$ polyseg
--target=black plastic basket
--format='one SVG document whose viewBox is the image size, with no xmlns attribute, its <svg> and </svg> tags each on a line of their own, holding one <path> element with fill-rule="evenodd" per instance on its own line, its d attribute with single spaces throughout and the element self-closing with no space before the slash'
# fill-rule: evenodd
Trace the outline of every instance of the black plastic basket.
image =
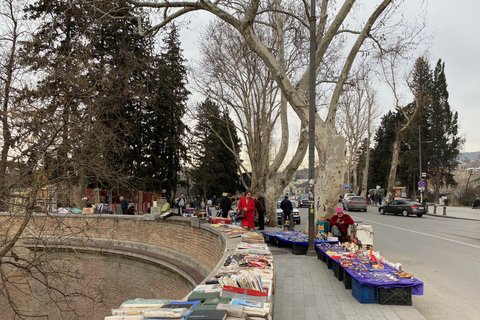
<svg viewBox="0 0 480 320">
<path fill-rule="evenodd" d="M 275 246 L 278 247 L 278 239 L 275 237 L 271 237 L 270 239 L 270 243 Z"/>
<path fill-rule="evenodd" d="M 337 263 L 333 263 L 334 276 L 340 281 L 343 281 L 343 268 Z"/>
<path fill-rule="evenodd" d="M 383 289 L 379 289 L 379 303 L 383 305 L 399 305 L 412 306 L 412 287 L 396 287 L 398 288 Z"/>
<path fill-rule="evenodd" d="M 345 289 L 352 289 L 352 279 L 350 274 L 344 269 L 343 270 L 343 280 Z"/>
<path fill-rule="evenodd" d="M 332 259 L 328 259 L 327 257 L 326 261 L 328 269 L 332 269 L 333 267 L 333 261 Z"/>
<path fill-rule="evenodd" d="M 298 244 L 293 243 L 295 244 L 292 245 L 292 253 L 295 255 L 305 255 L 307 252 L 308 248 L 309 247 Z"/>
<path fill-rule="evenodd" d="M 265 242 L 267 243 L 271 242 L 271 240 L 270 236 L 266 235 L 267 234 L 262 233 L 262 235 L 264 239 Z"/>
<path fill-rule="evenodd" d="M 317 251 L 317 258 L 322 261 L 325 262 L 326 262 L 326 259 L 324 254 L 318 250 Z"/>
</svg>

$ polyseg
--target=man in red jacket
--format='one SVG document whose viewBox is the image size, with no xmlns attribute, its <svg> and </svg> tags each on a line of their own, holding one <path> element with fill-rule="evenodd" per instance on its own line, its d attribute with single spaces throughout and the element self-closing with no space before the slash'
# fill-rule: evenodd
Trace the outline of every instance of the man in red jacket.
<svg viewBox="0 0 480 320">
<path fill-rule="evenodd" d="M 337 237 L 346 236 L 349 225 L 353 225 L 354 223 L 353 219 L 348 215 L 344 213 L 342 208 L 341 207 L 337 207 L 337 214 L 332 217 L 330 221 L 331 231 L 332 235 Z"/>
</svg>

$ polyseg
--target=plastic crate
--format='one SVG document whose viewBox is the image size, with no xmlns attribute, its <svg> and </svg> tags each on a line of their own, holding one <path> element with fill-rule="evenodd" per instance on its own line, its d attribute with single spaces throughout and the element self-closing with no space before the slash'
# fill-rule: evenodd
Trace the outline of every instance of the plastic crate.
<svg viewBox="0 0 480 320">
<path fill-rule="evenodd" d="M 361 303 L 369 303 L 373 304 L 378 303 L 378 289 L 362 285 L 354 278 L 352 278 L 352 296 L 356 299 Z"/>
<path fill-rule="evenodd" d="M 383 305 L 401 305 L 412 306 L 412 287 L 396 287 L 398 288 L 384 289 L 379 289 L 379 303 Z"/>
<path fill-rule="evenodd" d="M 331 259 L 326 258 L 326 261 L 328 269 L 332 269 L 333 267 L 333 260 Z"/>
<path fill-rule="evenodd" d="M 270 241 L 274 246 L 278 247 L 278 239 L 275 237 L 270 237 Z"/>
<path fill-rule="evenodd" d="M 305 255 L 307 252 L 308 248 L 309 247 L 294 243 L 292 246 L 292 253 L 295 255 Z"/>
<path fill-rule="evenodd" d="M 352 279 L 350 274 L 344 269 L 343 270 L 343 280 L 345 289 L 352 289 Z"/>
<path fill-rule="evenodd" d="M 324 254 L 318 250 L 317 251 L 317 258 L 322 261 L 325 262 L 326 262 L 326 259 Z"/>
<path fill-rule="evenodd" d="M 334 275 L 339 281 L 343 281 L 343 269 L 338 263 L 334 263 L 333 265 Z"/>
<path fill-rule="evenodd" d="M 277 238 L 277 246 L 280 247 L 286 247 L 290 245 L 286 242 L 282 240 Z"/>
</svg>

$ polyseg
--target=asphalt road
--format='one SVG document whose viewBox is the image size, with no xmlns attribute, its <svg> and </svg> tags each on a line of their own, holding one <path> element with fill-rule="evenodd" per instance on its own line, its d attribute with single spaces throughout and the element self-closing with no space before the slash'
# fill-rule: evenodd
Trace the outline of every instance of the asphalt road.
<svg viewBox="0 0 480 320">
<path fill-rule="evenodd" d="M 480 267 L 480 221 L 473 221 L 457 219 L 448 219 L 426 215 L 421 218 L 414 216 L 407 217 L 390 215 L 380 215 L 377 207 L 369 206 L 367 212 L 348 212 L 356 222 L 362 221 L 373 226 L 374 234 L 374 250 L 379 251 L 387 260 L 401 263 L 405 271 L 413 274 L 425 284 L 424 295 L 420 296 L 413 296 L 413 304 L 420 313 L 428 319 L 480 319 L 480 278 L 478 274 Z M 296 230 L 307 230 L 307 208 L 300 208 L 302 223 L 296 226 Z"/>
</svg>

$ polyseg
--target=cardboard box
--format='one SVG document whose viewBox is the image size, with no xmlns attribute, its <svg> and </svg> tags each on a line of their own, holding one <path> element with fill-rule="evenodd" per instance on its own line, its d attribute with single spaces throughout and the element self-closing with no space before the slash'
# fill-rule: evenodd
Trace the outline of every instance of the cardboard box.
<svg viewBox="0 0 480 320">
<path fill-rule="evenodd" d="M 95 210 L 96 209 L 92 208 L 84 207 L 82 211 L 82 214 L 93 214 Z"/>
</svg>

